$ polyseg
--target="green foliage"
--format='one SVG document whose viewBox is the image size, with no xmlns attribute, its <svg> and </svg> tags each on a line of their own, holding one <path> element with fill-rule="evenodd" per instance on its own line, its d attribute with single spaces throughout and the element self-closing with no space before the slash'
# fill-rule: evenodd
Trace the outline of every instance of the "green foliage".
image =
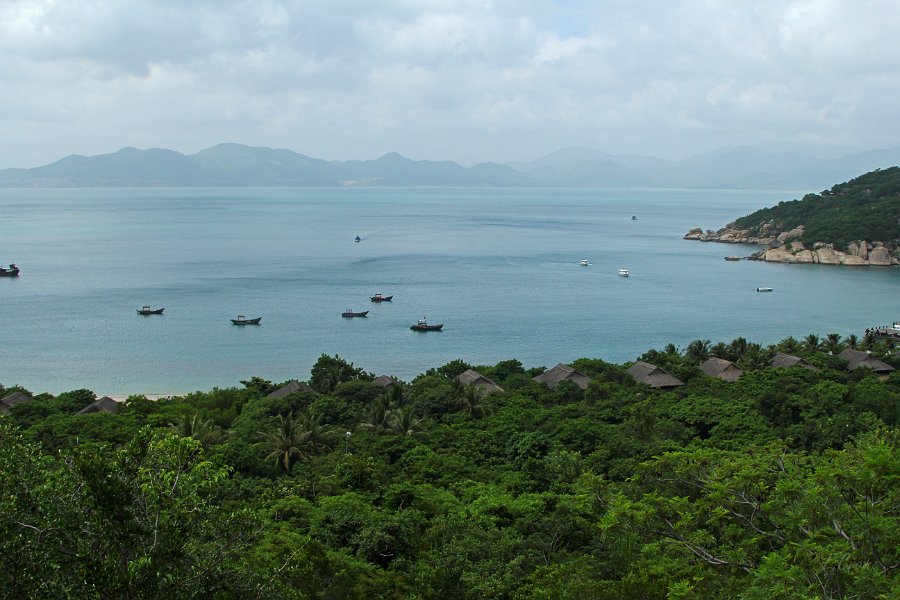
<svg viewBox="0 0 900 600">
<path fill-rule="evenodd" d="M 312 368 L 309 384 L 313 389 L 321 393 L 329 393 L 341 383 L 356 380 L 372 380 L 373 376 L 343 359 L 339 355 L 331 356 L 322 354 Z"/>
<path fill-rule="evenodd" d="M 318 390 L 269 399 L 272 383 L 254 377 L 235 389 L 216 389 L 158 402 L 132 396 L 118 414 L 76 414 L 94 394 L 84 389 L 19 405 L 0 421 L 0 597 L 295 598 L 629 598 L 890 598 L 900 592 L 898 518 L 900 375 L 881 379 L 866 371 L 846 373 L 834 353 L 848 341 L 830 333 L 764 347 L 740 337 L 727 344 L 695 339 L 682 351 L 670 345 L 642 356 L 687 382 L 672 393 L 636 383 L 621 365 L 583 358 L 571 363 L 592 379 L 586 390 L 564 383 L 551 390 L 514 359 L 476 368 L 507 390 L 490 396 L 454 380 L 468 365 L 458 359 L 387 391 L 372 384 L 365 373 L 337 357 L 322 357 L 314 370 Z M 711 354 L 736 361 L 746 370 L 737 382 L 726 382 L 702 374 L 696 365 Z M 804 356 L 820 370 L 770 368 L 767 363 L 776 350 Z M 878 355 L 893 361 L 888 345 L 871 340 Z"/>
<path fill-rule="evenodd" d="M 808 194 L 803 199 L 780 203 L 776 206 L 762 209 L 735 221 L 735 227 L 756 232 L 763 223 L 773 221 L 779 231 L 788 231 L 802 224 L 804 228 L 803 243 L 826 242 L 833 243 L 842 248 L 854 240 L 875 240 L 887 242 L 900 239 L 900 168 L 892 167 L 887 169 L 873 171 L 845 183 L 836 185 L 820 194 Z"/>
</svg>

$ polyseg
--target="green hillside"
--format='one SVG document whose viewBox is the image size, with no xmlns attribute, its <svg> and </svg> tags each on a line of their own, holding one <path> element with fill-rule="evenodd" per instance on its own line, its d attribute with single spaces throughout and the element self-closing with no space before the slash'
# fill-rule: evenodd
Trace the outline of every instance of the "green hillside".
<svg viewBox="0 0 900 600">
<path fill-rule="evenodd" d="M 800 225 L 805 227 L 802 241 L 807 244 L 818 242 L 834 243 L 836 247 L 843 248 L 851 241 L 860 240 L 889 242 L 900 240 L 900 166 L 881 170 L 876 170 L 817 194 L 808 194 L 801 200 L 781 202 L 776 206 L 763 209 L 736 220 L 734 226 L 739 229 L 749 229 L 755 236 L 764 224 L 773 222 L 774 231 L 788 231 Z"/>
</svg>

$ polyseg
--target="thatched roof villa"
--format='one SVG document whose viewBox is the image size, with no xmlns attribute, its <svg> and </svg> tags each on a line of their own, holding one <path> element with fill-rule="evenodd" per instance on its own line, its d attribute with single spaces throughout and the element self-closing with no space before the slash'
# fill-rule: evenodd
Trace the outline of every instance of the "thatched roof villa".
<svg viewBox="0 0 900 600">
<path fill-rule="evenodd" d="M 665 390 L 685 385 L 684 383 L 659 367 L 643 361 L 639 361 L 626 370 L 634 379 L 651 387 Z"/>
<path fill-rule="evenodd" d="M 104 396 L 79 411 L 79 414 L 88 414 L 102 412 L 116 414 L 119 409 L 119 402 L 108 396 Z"/>
<path fill-rule="evenodd" d="M 733 382 L 738 380 L 744 371 L 730 361 L 715 357 L 713 357 L 701 363 L 700 368 L 707 376 L 718 378 L 724 381 Z"/>
<path fill-rule="evenodd" d="M 471 369 L 469 369 L 459 375 L 456 379 L 464 385 L 473 385 L 485 394 L 497 392 L 503 392 L 502 388 L 490 379 Z"/>
<path fill-rule="evenodd" d="M 308 384 L 294 380 L 291 381 L 269 394 L 265 397 L 274 398 L 286 396 L 293 393 L 302 392 L 308 392 L 313 391 L 311 387 Z"/>
<path fill-rule="evenodd" d="M 16 391 L 9 394 L 1 399 L 0 400 L 0 413 L 8 413 L 13 406 L 20 403 L 29 402 L 34 399 L 30 396 L 20 391 Z"/>
<path fill-rule="evenodd" d="M 553 389 L 562 381 L 573 381 L 580 389 L 585 390 L 591 378 L 570 366 L 561 363 L 533 378 L 533 380 L 544 384 Z"/>
<path fill-rule="evenodd" d="M 846 370 L 851 371 L 861 367 L 870 369 L 880 376 L 886 376 L 895 369 L 886 363 L 871 356 L 868 352 L 847 348 L 842 351 L 837 357 L 846 362 Z"/>
<path fill-rule="evenodd" d="M 777 353 L 773 358 L 771 362 L 771 366 L 781 368 L 788 368 L 798 366 L 809 370 L 816 371 L 820 370 L 804 359 L 796 356 L 783 353 Z"/>
<path fill-rule="evenodd" d="M 387 388 L 401 384 L 398 380 L 390 376 L 386 375 L 381 375 L 372 379 L 372 383 L 377 385 L 383 388 Z"/>
</svg>

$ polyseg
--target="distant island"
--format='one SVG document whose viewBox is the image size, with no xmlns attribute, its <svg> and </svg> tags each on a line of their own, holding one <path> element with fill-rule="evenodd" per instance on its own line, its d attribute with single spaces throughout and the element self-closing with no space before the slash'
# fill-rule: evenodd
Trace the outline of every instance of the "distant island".
<svg viewBox="0 0 900 600">
<path fill-rule="evenodd" d="M 900 167 L 870 172 L 818 194 L 808 194 L 803 199 L 780 203 L 776 206 L 762 209 L 740 218 L 717 231 L 693 229 L 685 235 L 684 239 L 724 243 L 757 244 L 765 247 L 748 257 L 769 262 L 819 264 L 857 266 L 890 266 L 900 264 Z"/>
<path fill-rule="evenodd" d="M 559 150 L 533 161 L 508 164 L 484 163 L 466 167 L 451 161 L 413 160 L 392 152 L 374 160 L 322 160 L 289 150 L 224 143 L 187 156 L 174 150 L 125 148 L 113 153 L 94 156 L 71 155 L 41 167 L 0 169 L 0 187 L 252 187 L 275 186 L 358 187 L 368 186 L 495 187 L 551 186 L 556 187 L 618 187 L 736 189 L 820 189 L 834 181 L 871 170 L 900 164 L 900 147 L 852 153 L 808 147 L 795 148 L 762 146 L 725 148 L 680 160 L 629 154 L 617 155 L 587 148 L 573 147 Z"/>
</svg>

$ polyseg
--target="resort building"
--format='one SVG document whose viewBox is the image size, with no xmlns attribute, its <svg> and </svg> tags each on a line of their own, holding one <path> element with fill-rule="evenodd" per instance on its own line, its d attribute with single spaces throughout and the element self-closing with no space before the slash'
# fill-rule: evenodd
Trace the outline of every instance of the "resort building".
<svg viewBox="0 0 900 600">
<path fill-rule="evenodd" d="M 553 389 L 562 381 L 572 381 L 582 390 L 586 389 L 590 380 L 588 376 L 570 366 L 561 363 L 533 378 L 533 380 L 544 384 Z"/>
<path fill-rule="evenodd" d="M 703 362 L 700 366 L 701 370 L 708 376 L 718 378 L 724 381 L 733 382 L 738 380 L 744 372 L 731 361 L 713 357 Z"/>
<path fill-rule="evenodd" d="M 651 387 L 665 390 L 685 385 L 684 383 L 659 367 L 643 361 L 639 361 L 626 370 L 634 379 Z"/>
</svg>

